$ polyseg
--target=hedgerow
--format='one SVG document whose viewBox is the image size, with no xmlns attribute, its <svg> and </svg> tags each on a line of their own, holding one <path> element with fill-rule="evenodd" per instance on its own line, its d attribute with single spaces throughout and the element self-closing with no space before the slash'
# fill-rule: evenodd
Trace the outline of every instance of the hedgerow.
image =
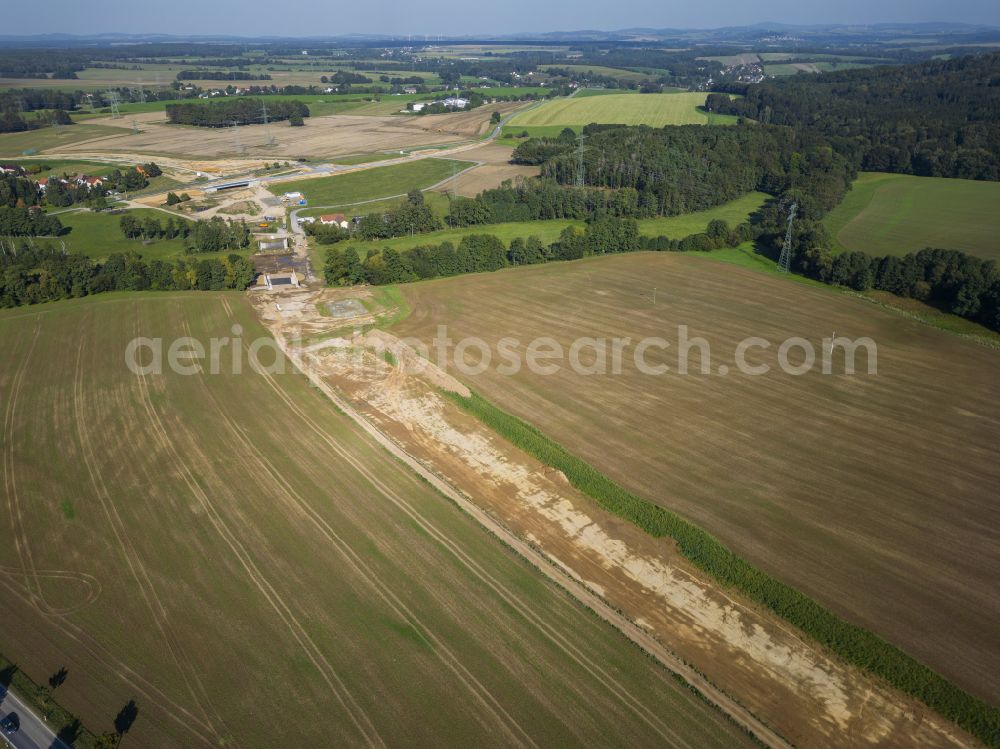
<svg viewBox="0 0 1000 749">
<path fill-rule="evenodd" d="M 921 701 L 992 747 L 1000 747 L 1000 710 L 978 699 L 868 630 L 845 621 L 804 594 L 772 577 L 735 554 L 710 534 L 674 513 L 634 495 L 527 423 L 503 411 L 474 392 L 469 399 L 449 392 L 447 396 L 516 446 L 545 464 L 561 471 L 573 486 L 596 501 L 604 509 L 632 523 L 653 536 L 672 538 L 683 555 L 700 569 L 724 585 L 735 590 L 794 625 L 844 660 L 867 671 Z"/>
</svg>

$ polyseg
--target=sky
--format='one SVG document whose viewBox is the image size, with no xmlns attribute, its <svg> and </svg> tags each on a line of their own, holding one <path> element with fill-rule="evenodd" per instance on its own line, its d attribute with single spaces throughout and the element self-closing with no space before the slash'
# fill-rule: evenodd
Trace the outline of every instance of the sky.
<svg viewBox="0 0 1000 749">
<path fill-rule="evenodd" d="M 40 4 L 3 0 L 1 35 L 52 33 L 93 34 L 109 32 L 262 36 L 336 36 L 351 33 L 394 35 L 464 35 L 630 28 L 711 28 L 777 21 L 796 24 L 949 21 L 1000 26 L 1000 3 L 995 0 L 952 0 L 946 5 L 937 0 L 839 0 L 835 3 L 812 0 L 713 0 L 704 3 L 687 0 L 490 0 L 460 3 L 450 0 L 368 0 L 364 3 L 333 3 L 322 0 L 108 0 L 48 0 Z"/>
</svg>

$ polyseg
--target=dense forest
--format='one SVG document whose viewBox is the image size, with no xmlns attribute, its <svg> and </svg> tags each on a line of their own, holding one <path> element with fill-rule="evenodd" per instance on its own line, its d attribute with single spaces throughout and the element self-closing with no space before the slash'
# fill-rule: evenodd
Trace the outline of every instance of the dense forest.
<svg viewBox="0 0 1000 749">
<path fill-rule="evenodd" d="M 519 146 L 514 157 L 523 163 L 541 164 L 543 177 L 510 183 L 482 192 L 475 198 L 455 198 L 445 221 L 454 227 L 546 219 L 586 219 L 586 230 L 567 229 L 556 243 L 524 257 L 521 245 L 501 251 L 502 246 L 479 237 L 455 248 L 449 244 L 396 251 L 371 252 L 364 260 L 350 256 L 353 250 L 333 250 L 326 276 L 331 283 L 357 282 L 386 283 L 504 267 L 509 264 L 572 259 L 586 255 L 635 250 L 704 251 L 754 240 L 763 251 L 777 255 L 783 242 L 791 204 L 798 206 L 793 231 L 793 270 L 825 282 L 863 290 L 877 288 L 930 303 L 1000 331 L 1000 276 L 995 265 L 958 251 L 930 249 L 901 258 L 879 258 L 856 252 L 834 255 L 822 218 L 842 200 L 856 174 L 855 164 L 822 133 L 781 126 L 748 123 L 734 127 L 666 127 L 588 126 L 584 164 L 586 188 L 570 187 L 577 174 L 576 138 L 571 132 L 555 138 L 533 139 Z M 642 237 L 628 229 L 638 217 L 685 213 L 721 204 L 756 189 L 774 196 L 747 224 L 732 229 L 716 221 L 705 232 L 682 238 Z"/>
<path fill-rule="evenodd" d="M 584 183 L 599 188 L 627 189 L 635 192 L 617 203 L 636 207 L 625 216 L 675 215 L 709 208 L 730 201 L 753 189 L 777 195 L 791 189 L 807 193 L 803 209 L 811 213 L 824 212 L 839 203 L 856 174 L 853 165 L 833 149 L 822 135 L 800 134 L 792 128 L 746 124 L 734 127 L 683 126 L 666 128 L 587 126 L 583 159 Z M 512 159 L 517 163 L 542 164 L 542 175 L 566 186 L 575 182 L 578 168 L 575 139 L 566 135 L 555 138 L 532 139 L 518 146 Z"/>
<path fill-rule="evenodd" d="M 1000 181 L 1000 53 L 946 60 L 934 60 L 912 65 L 879 67 L 808 76 L 790 76 L 754 84 L 726 84 L 726 91 L 745 95 L 735 99 L 723 94 L 710 95 L 705 105 L 709 111 L 748 117 L 760 122 L 794 126 L 801 132 L 816 132 L 828 137 L 833 147 L 864 170 Z"/>
<path fill-rule="evenodd" d="M 309 110 L 304 102 L 293 100 L 279 100 L 266 102 L 262 99 L 241 97 L 207 102 L 187 102 L 166 105 L 166 113 L 169 122 L 173 124 L 193 125 L 208 127 L 225 127 L 235 125 L 244 125 L 263 122 L 266 108 L 268 121 L 299 120 L 310 115 Z"/>
</svg>

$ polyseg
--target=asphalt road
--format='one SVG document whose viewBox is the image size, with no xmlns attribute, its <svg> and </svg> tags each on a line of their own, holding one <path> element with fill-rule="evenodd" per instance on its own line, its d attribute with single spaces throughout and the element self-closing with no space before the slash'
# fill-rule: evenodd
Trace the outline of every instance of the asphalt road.
<svg viewBox="0 0 1000 749">
<path fill-rule="evenodd" d="M 13 712 L 17 714 L 20 720 L 20 729 L 13 735 L 0 734 L 8 746 L 18 749 L 70 749 L 67 744 L 56 738 L 55 733 L 13 693 L 0 686 L 0 717 L 4 717 Z"/>
</svg>

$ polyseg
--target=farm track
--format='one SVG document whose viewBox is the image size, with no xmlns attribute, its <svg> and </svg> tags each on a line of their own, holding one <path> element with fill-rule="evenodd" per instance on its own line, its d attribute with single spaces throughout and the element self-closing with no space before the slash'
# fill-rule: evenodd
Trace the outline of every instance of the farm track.
<svg viewBox="0 0 1000 749">
<path fill-rule="evenodd" d="M 601 680 L 630 709 L 665 740 L 673 742 L 673 746 L 689 746 L 680 735 L 673 731 L 653 713 L 644 707 L 617 681 L 533 612 L 529 604 L 521 600 L 454 543 L 413 506 L 379 479 L 361 462 L 347 452 L 301 408 L 283 392 L 270 375 L 264 374 L 270 386 L 283 402 L 335 453 L 347 462 L 362 475 L 388 499 L 443 546 L 471 572 L 504 600 L 575 662 L 588 672 Z M 324 536 L 332 531 L 327 524 L 323 523 Z"/>
</svg>

